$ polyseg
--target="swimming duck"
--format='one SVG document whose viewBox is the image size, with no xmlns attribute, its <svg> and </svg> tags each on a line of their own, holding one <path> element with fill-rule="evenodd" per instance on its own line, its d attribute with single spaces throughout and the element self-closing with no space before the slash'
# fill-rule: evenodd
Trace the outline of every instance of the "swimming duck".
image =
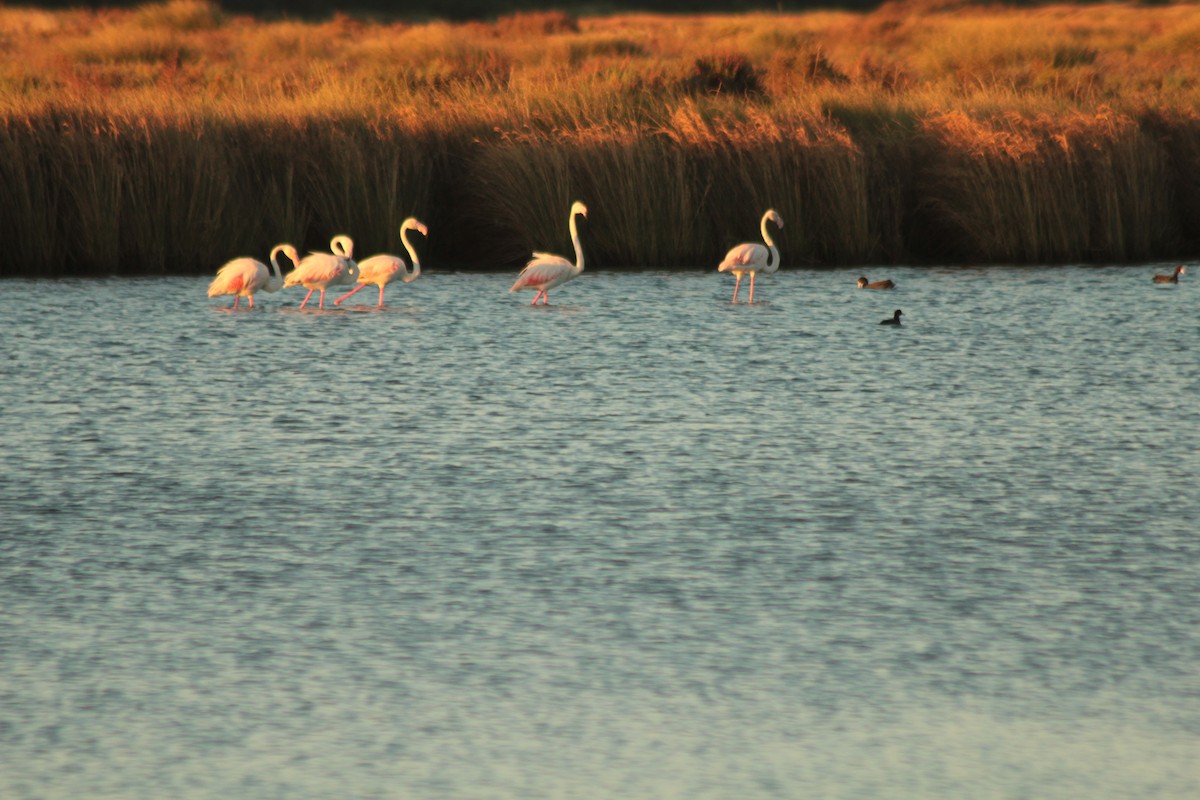
<svg viewBox="0 0 1200 800">
<path fill-rule="evenodd" d="M 889 279 L 873 282 L 869 282 L 867 277 L 863 276 L 858 278 L 857 283 L 857 288 L 878 289 L 891 289 L 895 287 L 895 283 Z"/>
<path fill-rule="evenodd" d="M 1160 274 L 1155 274 L 1153 277 L 1153 282 L 1158 283 L 1171 283 L 1178 284 L 1180 275 L 1185 274 L 1185 267 L 1182 265 L 1176 267 L 1172 275 Z"/>
<path fill-rule="evenodd" d="M 884 325 L 894 325 L 898 326 L 902 323 L 900 319 L 902 312 L 900 309 L 895 310 L 892 318 L 881 320 L 879 324 Z"/>
</svg>

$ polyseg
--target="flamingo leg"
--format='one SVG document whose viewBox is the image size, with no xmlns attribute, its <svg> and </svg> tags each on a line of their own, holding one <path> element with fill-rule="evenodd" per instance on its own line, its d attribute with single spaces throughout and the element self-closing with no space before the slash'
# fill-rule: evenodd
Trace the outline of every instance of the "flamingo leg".
<svg viewBox="0 0 1200 800">
<path fill-rule="evenodd" d="M 378 307 L 382 308 L 384 303 L 384 298 L 385 284 L 380 283 L 379 288 L 379 296 Z"/>
<path fill-rule="evenodd" d="M 299 308 L 303 309 L 311 296 L 315 288 L 309 290 L 309 291 L 305 298 L 300 305 Z"/>
<path fill-rule="evenodd" d="M 755 279 L 756 273 L 751 271 L 750 276 L 750 284 L 749 303 L 753 303 L 754 299 L 754 293 Z"/>
<path fill-rule="evenodd" d="M 325 289 L 323 286 L 320 290 L 319 310 L 323 310 L 323 305 L 325 294 Z"/>
<path fill-rule="evenodd" d="M 336 300 L 334 301 L 336 306 L 340 303 L 348 298 L 367 285 L 364 283 L 360 283 L 360 284 Z"/>
<path fill-rule="evenodd" d="M 545 292 L 545 289 L 540 289 L 535 295 L 531 304 L 532 305 L 536 305 L 539 298 L 544 296 Z"/>
<path fill-rule="evenodd" d="M 249 306 L 252 310 L 254 308 L 254 304 L 253 295 L 249 295 L 248 298 Z"/>
<path fill-rule="evenodd" d="M 735 273 L 736 277 L 735 288 L 731 302 L 736 303 L 741 281 L 744 274 L 740 271 Z"/>
<path fill-rule="evenodd" d="M 240 295 L 235 295 L 235 301 L 232 307 L 233 309 L 237 309 L 240 301 Z"/>
</svg>

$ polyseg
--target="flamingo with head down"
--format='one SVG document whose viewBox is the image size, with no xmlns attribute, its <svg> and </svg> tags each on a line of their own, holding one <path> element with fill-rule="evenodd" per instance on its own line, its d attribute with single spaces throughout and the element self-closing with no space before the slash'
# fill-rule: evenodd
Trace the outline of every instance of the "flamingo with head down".
<svg viewBox="0 0 1200 800">
<path fill-rule="evenodd" d="M 584 258 L 576 222 L 577 215 L 587 216 L 588 210 L 582 202 L 576 201 L 571 207 L 569 219 L 569 227 L 577 262 L 573 264 L 560 256 L 546 253 L 534 252 L 532 258 L 523 269 L 509 291 L 530 290 L 537 291 L 530 305 L 536 305 L 540 297 L 546 305 L 548 290 L 578 276 L 584 270 Z"/>
<path fill-rule="evenodd" d="M 232 308 L 238 308 L 241 297 L 247 297 L 250 308 L 254 308 L 254 294 L 260 292 L 277 292 L 283 285 L 283 277 L 281 268 L 277 260 L 277 254 L 281 251 L 291 260 L 294 266 L 301 262 L 296 250 L 291 244 L 279 244 L 272 249 L 269 259 L 271 268 L 251 257 L 243 257 L 232 260 L 221 267 L 208 289 L 208 296 L 234 295 L 235 299 Z"/>
<path fill-rule="evenodd" d="M 778 270 L 780 258 L 778 250 L 768 231 L 767 222 L 773 222 L 777 227 L 783 228 L 783 221 L 777 212 L 772 209 L 765 212 L 761 220 L 760 229 L 765 245 L 750 243 L 740 244 L 730 250 L 718 267 L 719 272 L 732 272 L 736 277 L 735 287 L 732 302 L 736 302 L 742 279 L 745 273 L 750 273 L 750 287 L 749 302 L 753 304 L 755 278 L 758 273 L 769 274 Z"/>
<path fill-rule="evenodd" d="M 360 284 L 333 302 L 337 305 L 368 285 L 373 284 L 379 287 L 378 308 L 383 306 L 385 286 L 399 276 L 406 283 L 413 282 L 421 273 L 419 258 L 408 238 L 408 232 L 413 229 L 428 237 L 427 226 L 411 216 L 403 222 L 400 228 L 400 236 L 404 247 L 408 253 L 412 264 L 411 269 L 402 258 L 388 254 L 375 255 L 358 263 L 359 273 L 357 279 Z"/>
<path fill-rule="evenodd" d="M 323 309 L 324 298 L 326 289 L 331 286 L 351 284 L 357 281 L 359 270 L 358 266 L 352 258 L 353 242 L 349 236 L 339 235 L 331 239 L 331 253 L 322 253 L 312 252 L 303 258 L 293 271 L 286 276 L 283 287 L 301 285 L 310 290 L 299 307 L 303 309 L 314 291 L 320 291 L 319 309 Z"/>
</svg>

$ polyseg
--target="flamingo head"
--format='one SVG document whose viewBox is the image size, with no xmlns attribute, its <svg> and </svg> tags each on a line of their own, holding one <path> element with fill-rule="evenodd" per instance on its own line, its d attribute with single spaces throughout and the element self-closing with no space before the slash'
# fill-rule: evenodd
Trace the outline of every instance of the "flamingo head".
<svg viewBox="0 0 1200 800">
<path fill-rule="evenodd" d="M 774 223 L 777 227 L 781 228 L 784 227 L 784 223 L 780 215 L 773 209 L 769 209 L 764 215 L 764 221 L 768 220 Z"/>
<path fill-rule="evenodd" d="M 578 214 L 587 217 L 588 211 L 587 207 L 581 201 L 576 201 L 572 204 L 571 211 L 571 215 L 572 217 Z"/>
<path fill-rule="evenodd" d="M 331 253 L 347 258 L 351 258 L 353 254 L 353 241 L 348 235 L 338 235 L 333 237 L 330 244 Z"/>
<path fill-rule="evenodd" d="M 408 230 L 414 230 L 425 236 L 428 236 L 428 229 L 426 225 L 418 220 L 414 217 L 410 217 L 405 219 L 401 226 L 401 231 Z"/>
</svg>

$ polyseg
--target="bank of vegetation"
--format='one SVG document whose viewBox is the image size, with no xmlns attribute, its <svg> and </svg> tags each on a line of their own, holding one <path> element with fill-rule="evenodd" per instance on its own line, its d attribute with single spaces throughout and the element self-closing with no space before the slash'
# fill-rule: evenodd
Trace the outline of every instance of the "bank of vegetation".
<svg viewBox="0 0 1200 800">
<path fill-rule="evenodd" d="M 280 240 L 322 249 L 335 232 L 354 236 L 358 253 L 399 252 L 398 223 L 412 213 L 431 227 L 423 261 L 430 267 L 512 268 L 534 247 L 569 249 L 564 225 L 571 199 L 586 201 L 589 264 L 598 267 L 715 265 L 730 244 L 754 237 L 762 209 L 773 205 L 788 223 L 780 235 L 785 264 L 1126 262 L 1189 257 L 1200 242 L 1200 6 L 1066 5 L 1029 9 L 898 3 L 867 13 L 572 17 L 561 12 L 517 14 L 489 22 L 373 22 L 340 15 L 317 23 L 230 15 L 204 0 L 173 0 L 124 11 L 0 9 L 0 188 L 0 274 L 208 273 L 229 257 L 264 254 Z"/>
</svg>

